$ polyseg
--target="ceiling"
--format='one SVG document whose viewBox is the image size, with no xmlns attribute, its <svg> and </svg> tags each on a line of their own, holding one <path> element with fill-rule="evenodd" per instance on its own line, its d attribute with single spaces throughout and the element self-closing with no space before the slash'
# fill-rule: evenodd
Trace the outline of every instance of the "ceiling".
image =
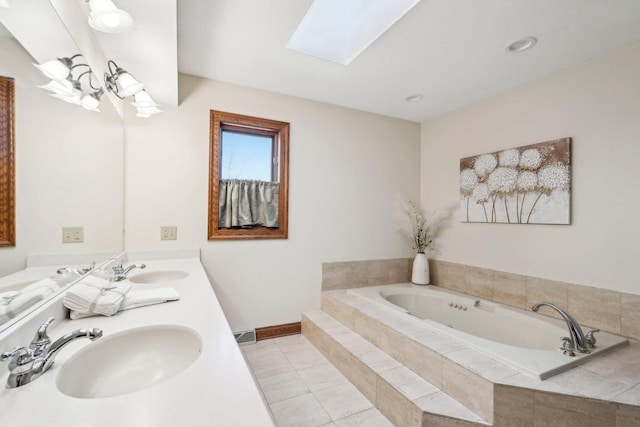
<svg viewBox="0 0 640 427">
<path fill-rule="evenodd" d="M 86 23 L 87 4 L 85 0 L 20 0 L 10 2 L 11 8 L 0 10 L 0 21 L 38 62 L 71 54 L 78 46 L 99 53 L 92 56 L 99 72 L 111 58 L 144 83 L 151 96 L 167 110 L 178 106 L 178 71 L 185 73 L 419 122 L 462 107 L 611 50 L 640 40 L 640 0 L 422 0 L 350 64 L 345 66 L 306 55 L 286 48 L 287 42 L 313 0 L 114 0 L 117 6 L 128 11 L 134 18 L 136 30 L 119 34 L 107 34 L 94 31 Z M 537 36 L 538 44 L 531 50 L 509 55 L 504 49 L 507 44 L 524 36 Z M 414 93 L 425 96 L 420 102 L 409 103 L 405 99 Z M 71 19 L 62 9 L 73 12 Z"/>
<path fill-rule="evenodd" d="M 285 45 L 312 2 L 308 0 L 190 0 L 178 2 L 178 65 L 181 72 L 419 122 L 465 106 L 605 52 L 640 40 L 640 0 L 601 1 L 597 0 L 422 0 L 347 67 L 286 49 Z M 504 49 L 507 44 L 525 36 L 535 36 L 539 42 L 532 50 L 508 55 Z M 409 103 L 404 98 L 417 92 L 425 96 L 421 102 Z"/>
</svg>

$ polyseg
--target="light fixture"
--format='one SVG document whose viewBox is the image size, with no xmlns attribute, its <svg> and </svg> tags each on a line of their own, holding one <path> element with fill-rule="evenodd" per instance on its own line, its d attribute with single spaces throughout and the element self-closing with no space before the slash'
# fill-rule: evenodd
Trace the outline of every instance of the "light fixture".
<svg viewBox="0 0 640 427">
<path fill-rule="evenodd" d="M 163 111 L 157 108 L 161 105 L 154 102 L 148 93 L 144 89 L 134 95 L 134 102 L 131 103 L 132 106 L 136 107 L 137 111 L 137 117 L 146 118 L 154 114 L 162 113 Z"/>
<path fill-rule="evenodd" d="M 418 102 L 422 100 L 423 99 L 423 95 L 421 94 L 415 94 L 408 96 L 405 100 L 408 102 Z"/>
<path fill-rule="evenodd" d="M 88 110 L 99 112 L 99 102 L 105 91 L 102 87 L 94 85 L 95 76 L 88 64 L 76 60 L 83 55 L 79 54 L 73 56 L 60 58 L 40 64 L 32 64 L 52 80 L 48 83 L 39 87 L 51 92 L 51 96 L 69 103 L 79 105 Z M 143 90 L 145 86 L 125 70 L 120 67 L 110 59 L 107 64 L 108 71 L 104 76 L 104 87 L 120 99 L 133 96 L 135 101 L 131 104 L 137 108 L 137 117 L 149 117 L 162 111 L 158 109 L 159 105 L 152 100 L 148 93 Z M 85 70 L 74 77 L 74 71 L 85 66 Z M 83 78 L 88 85 L 83 88 L 82 82 Z"/>
<path fill-rule="evenodd" d="M 73 60 L 82 55 L 78 54 L 68 58 L 69 57 L 57 58 L 57 59 L 48 61 L 43 64 L 38 64 L 32 63 L 37 68 L 47 77 L 53 80 L 58 81 L 62 81 L 66 79 L 71 73 L 71 69 L 73 66 Z"/>
<path fill-rule="evenodd" d="M 154 114 L 163 112 L 157 108 L 159 105 L 153 101 L 148 93 L 144 89 L 144 85 L 137 80 L 129 73 L 125 70 L 117 65 L 113 60 L 108 60 L 108 72 L 105 73 L 104 80 L 106 89 L 121 99 L 131 96 L 134 96 L 134 102 L 130 103 L 137 109 L 137 117 L 147 118 Z"/>
<path fill-rule="evenodd" d="M 421 0 L 315 0 L 286 45 L 290 49 L 331 61 L 347 65 L 359 55 L 371 44 Z"/>
<path fill-rule="evenodd" d="M 0 0 L 0 7 L 4 8 L 8 8 L 10 6 L 8 0 Z"/>
<path fill-rule="evenodd" d="M 89 20 L 89 25 L 98 31 L 110 33 L 118 33 L 127 31 L 133 29 L 133 20 L 130 14 L 123 10 L 117 8 L 111 0 L 88 0 L 90 9 Z"/>
<path fill-rule="evenodd" d="M 42 64 L 32 64 L 37 68 L 46 76 L 52 80 L 45 85 L 39 87 L 52 93 L 51 96 L 69 103 L 83 106 L 86 110 L 98 111 L 99 100 L 103 93 L 102 88 L 93 86 L 93 74 L 89 65 L 82 62 L 75 61 L 83 55 L 77 54 L 70 57 L 64 57 L 48 61 Z M 83 90 L 81 80 L 85 75 L 88 82 L 88 89 Z M 86 70 L 74 77 L 73 72 L 82 67 L 86 67 Z"/>
<path fill-rule="evenodd" d="M 108 62 L 108 71 L 104 77 L 106 90 L 113 92 L 118 98 L 123 99 L 128 96 L 132 96 L 144 89 L 144 84 L 139 82 L 130 74 L 125 70 L 117 65 L 114 61 L 110 60 Z"/>
<path fill-rule="evenodd" d="M 509 53 L 515 53 L 524 51 L 529 49 L 533 47 L 537 42 L 537 38 L 530 36 L 516 40 L 510 43 L 505 47 L 505 51 Z"/>
</svg>

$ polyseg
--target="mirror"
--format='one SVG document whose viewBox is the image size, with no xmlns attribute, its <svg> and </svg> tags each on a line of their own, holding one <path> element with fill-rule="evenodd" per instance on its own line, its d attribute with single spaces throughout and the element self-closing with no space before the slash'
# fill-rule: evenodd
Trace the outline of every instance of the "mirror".
<svg viewBox="0 0 640 427">
<path fill-rule="evenodd" d="M 46 84 L 47 80 L 31 63 L 79 53 L 49 2 L 40 2 L 32 20 L 21 22 L 12 21 L 21 5 L 12 3 L 9 8 L 0 10 L 0 32 L 0 76 L 14 78 L 15 85 L 15 246 L 0 246 L 0 305 L 13 295 L 25 290 L 32 291 L 37 282 L 52 276 L 57 279 L 63 278 L 55 273 L 58 268 L 75 266 L 86 267 L 93 261 L 98 263 L 123 250 L 123 179 L 124 133 L 122 121 L 114 110 L 104 102 L 102 112 L 94 112 L 53 98 L 37 86 Z M 39 292 L 43 297 L 19 313 L 11 313 L 10 320 L 0 325 L 0 332 L 63 289 L 70 281 L 60 280 L 57 287 L 52 286 L 52 292 Z M 33 40 L 16 40 L 6 28 L 13 28 L 9 24 L 21 26 L 24 33 L 43 33 L 40 43 L 33 44 Z M 63 243 L 64 229 L 72 228 L 74 243 Z M 46 25 L 36 19 L 46 17 Z M 68 48 L 57 51 L 62 44 Z M 43 8 L 52 8 L 48 14 Z M 65 42 L 59 43 L 60 39 L 66 37 Z"/>
</svg>

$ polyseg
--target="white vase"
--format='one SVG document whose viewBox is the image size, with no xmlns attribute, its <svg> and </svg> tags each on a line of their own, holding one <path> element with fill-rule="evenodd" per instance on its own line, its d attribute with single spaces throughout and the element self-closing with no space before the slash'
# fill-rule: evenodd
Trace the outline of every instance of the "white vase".
<svg viewBox="0 0 640 427">
<path fill-rule="evenodd" d="M 413 263 L 412 276 L 411 280 L 413 284 L 420 285 L 429 285 L 429 266 L 427 256 L 423 253 L 417 253 Z"/>
</svg>

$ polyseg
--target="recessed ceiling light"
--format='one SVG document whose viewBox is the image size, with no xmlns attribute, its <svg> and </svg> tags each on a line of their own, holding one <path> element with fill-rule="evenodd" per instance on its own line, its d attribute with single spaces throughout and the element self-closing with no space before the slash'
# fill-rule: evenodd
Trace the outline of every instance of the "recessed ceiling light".
<svg viewBox="0 0 640 427">
<path fill-rule="evenodd" d="M 354 59 L 421 0 L 315 0 L 311 6 L 286 45 L 287 48 L 320 58 L 346 65 Z"/>
<path fill-rule="evenodd" d="M 407 102 L 417 102 L 422 100 L 423 99 L 423 95 L 421 94 L 415 94 L 408 96 L 406 99 Z"/>
<path fill-rule="evenodd" d="M 505 51 L 509 53 L 513 53 L 520 52 L 527 50 L 533 47 L 537 43 L 537 39 L 534 37 L 528 36 L 530 37 L 525 37 L 510 43 L 505 47 Z"/>
</svg>

